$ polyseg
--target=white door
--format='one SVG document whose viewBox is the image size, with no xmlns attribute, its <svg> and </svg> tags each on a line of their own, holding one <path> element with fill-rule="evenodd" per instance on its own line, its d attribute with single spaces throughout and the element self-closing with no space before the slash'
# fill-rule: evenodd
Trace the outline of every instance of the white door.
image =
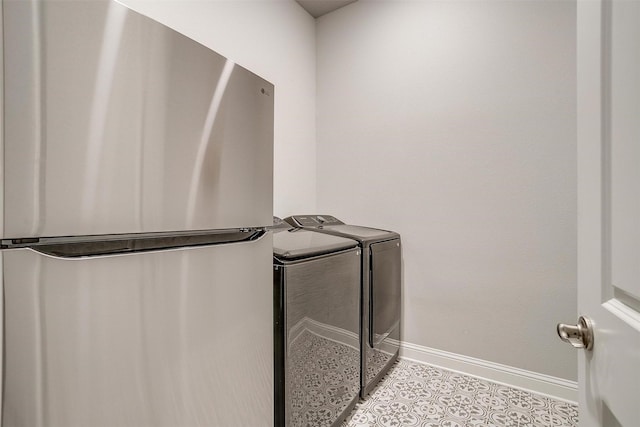
<svg viewBox="0 0 640 427">
<path fill-rule="evenodd" d="M 578 2 L 578 196 L 578 234 L 579 238 L 578 289 L 579 314 L 593 320 L 594 347 L 591 351 L 579 350 L 580 426 L 634 427 L 640 425 L 640 0 L 589 0 Z"/>
</svg>

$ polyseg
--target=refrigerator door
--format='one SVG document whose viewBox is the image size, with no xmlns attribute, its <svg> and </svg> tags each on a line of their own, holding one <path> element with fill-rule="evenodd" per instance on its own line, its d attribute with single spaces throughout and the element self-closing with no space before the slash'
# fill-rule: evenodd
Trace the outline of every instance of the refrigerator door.
<svg viewBox="0 0 640 427">
<path fill-rule="evenodd" d="M 4 29 L 4 110 L 5 238 L 132 233 L 266 226 L 272 222 L 273 104 L 273 85 L 182 34 L 110 0 L 80 1 L 3 1 Z"/>
<path fill-rule="evenodd" d="M 141 253 L 83 258 L 57 258 L 26 249 L 4 251 L 5 317 L 5 369 L 2 425 L 18 427 L 62 426 L 66 427 L 263 426 L 273 419 L 273 368 L 271 258 L 272 238 L 269 234 L 252 242 Z"/>
</svg>

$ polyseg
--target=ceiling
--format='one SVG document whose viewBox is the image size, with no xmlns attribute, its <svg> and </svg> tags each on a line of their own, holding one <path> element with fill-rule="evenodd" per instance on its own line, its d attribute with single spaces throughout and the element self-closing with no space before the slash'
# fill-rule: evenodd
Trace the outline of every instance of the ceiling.
<svg viewBox="0 0 640 427">
<path fill-rule="evenodd" d="M 319 17 L 356 1 L 358 0 L 296 0 L 305 10 L 315 18 Z"/>
</svg>

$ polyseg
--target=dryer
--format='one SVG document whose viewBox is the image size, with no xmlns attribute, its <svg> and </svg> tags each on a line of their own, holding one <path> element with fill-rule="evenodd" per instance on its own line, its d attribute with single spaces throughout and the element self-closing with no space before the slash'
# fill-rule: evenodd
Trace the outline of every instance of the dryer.
<svg viewBox="0 0 640 427">
<path fill-rule="evenodd" d="M 275 403 L 275 426 L 299 426 L 338 427 L 349 414 L 359 399 L 360 383 L 360 367 L 359 322 L 361 250 L 356 240 L 294 228 L 275 217 L 273 226 L 274 298 Z"/>
<path fill-rule="evenodd" d="M 330 215 L 296 215 L 284 219 L 291 225 L 323 234 L 350 238 L 358 241 L 362 249 L 361 266 L 361 304 L 360 308 L 361 386 L 360 394 L 363 398 L 372 390 L 397 359 L 399 353 L 401 306 L 401 236 L 396 232 L 361 226 L 347 224 Z"/>
</svg>

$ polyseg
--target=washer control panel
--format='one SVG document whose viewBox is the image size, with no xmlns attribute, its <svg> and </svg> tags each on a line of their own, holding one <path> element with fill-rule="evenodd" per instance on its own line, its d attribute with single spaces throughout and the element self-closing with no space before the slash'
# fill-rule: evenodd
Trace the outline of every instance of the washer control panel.
<svg viewBox="0 0 640 427">
<path fill-rule="evenodd" d="M 344 224 L 343 222 L 332 216 L 328 215 L 296 215 L 285 219 L 287 220 L 292 219 L 297 226 L 304 227 L 314 227 L 326 225 L 335 225 Z"/>
</svg>

